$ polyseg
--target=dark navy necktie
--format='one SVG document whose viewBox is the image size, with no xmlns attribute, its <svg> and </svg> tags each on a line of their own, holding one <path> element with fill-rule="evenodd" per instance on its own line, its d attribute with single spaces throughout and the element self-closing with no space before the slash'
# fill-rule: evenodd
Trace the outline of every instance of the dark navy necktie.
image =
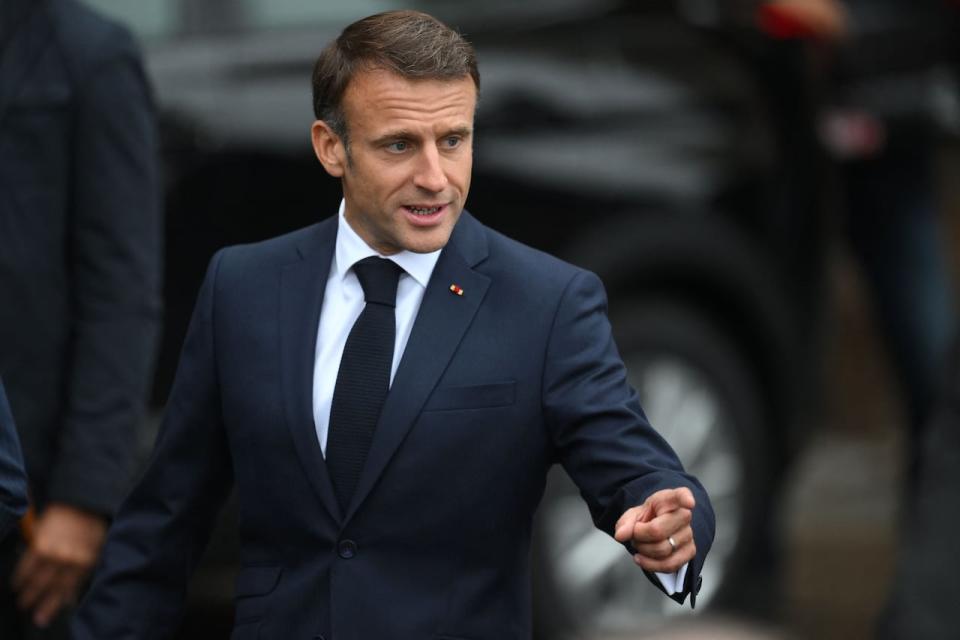
<svg viewBox="0 0 960 640">
<path fill-rule="evenodd" d="M 393 261 L 373 256 L 357 262 L 353 268 L 364 291 L 366 305 L 349 333 L 341 359 L 331 405 L 326 455 L 328 468 L 340 506 L 346 512 L 364 464 L 389 387 L 396 332 L 395 313 L 397 286 L 402 269 Z"/>
</svg>

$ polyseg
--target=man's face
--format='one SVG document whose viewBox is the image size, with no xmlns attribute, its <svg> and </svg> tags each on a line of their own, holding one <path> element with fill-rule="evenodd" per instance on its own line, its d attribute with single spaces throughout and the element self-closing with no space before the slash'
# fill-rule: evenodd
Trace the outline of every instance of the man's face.
<svg viewBox="0 0 960 640">
<path fill-rule="evenodd" d="M 477 93 L 470 76 L 455 80 L 409 80 L 385 70 L 367 70 L 359 73 L 351 80 L 344 95 L 343 108 L 349 139 L 349 151 L 323 122 L 315 123 L 313 133 L 314 145 L 318 156 L 329 173 L 341 178 L 345 202 L 345 217 L 355 231 L 373 248 L 385 256 L 405 250 L 421 253 L 432 252 L 445 246 L 465 204 L 470 184 L 472 164 L 472 132 Z"/>
</svg>

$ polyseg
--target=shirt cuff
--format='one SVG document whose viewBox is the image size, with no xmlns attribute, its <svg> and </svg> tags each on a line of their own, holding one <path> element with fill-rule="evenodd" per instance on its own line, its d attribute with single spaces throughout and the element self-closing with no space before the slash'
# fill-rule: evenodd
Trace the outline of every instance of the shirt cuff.
<svg viewBox="0 0 960 640">
<path fill-rule="evenodd" d="M 655 574 L 668 595 L 672 595 L 681 592 L 685 582 L 685 578 L 689 563 L 685 563 L 677 572 L 671 574 L 656 572 Z"/>
</svg>

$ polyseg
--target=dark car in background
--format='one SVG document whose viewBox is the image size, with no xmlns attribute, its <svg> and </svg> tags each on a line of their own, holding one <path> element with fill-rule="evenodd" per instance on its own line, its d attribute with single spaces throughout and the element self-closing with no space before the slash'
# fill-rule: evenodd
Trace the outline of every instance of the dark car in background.
<svg viewBox="0 0 960 640">
<path fill-rule="evenodd" d="M 197 290 L 212 252 L 226 244 L 255 241 L 315 222 L 338 211 L 339 184 L 324 174 L 310 147 L 310 71 L 318 51 L 350 21 L 373 12 L 414 5 L 459 28 L 477 48 L 482 79 L 469 210 L 495 229 L 596 272 L 608 287 L 610 315 L 620 350 L 649 418 L 709 491 L 717 513 L 717 538 L 704 571 L 698 606 L 737 604 L 744 596 L 744 583 L 770 569 L 760 566 L 779 475 L 814 412 L 817 333 L 824 233 L 824 159 L 814 134 L 817 91 L 802 42 L 773 40 L 754 26 L 756 2 L 721 1 L 507 0 L 425 2 L 278 0 L 144 0 L 124 4 L 102 1 L 91 3 L 131 23 L 141 34 L 161 116 L 166 177 L 167 244 L 165 333 L 154 397 L 158 409 L 166 396 Z M 538 632 L 544 637 L 621 631 L 661 624 L 663 617 L 688 612 L 654 590 L 618 544 L 595 529 L 575 488 L 560 470 L 551 477 L 540 509 L 534 555 L 534 593 Z M 229 508 L 191 590 L 191 612 L 219 611 L 228 620 L 236 544 Z M 203 613 L 186 624 L 217 618 Z"/>
</svg>

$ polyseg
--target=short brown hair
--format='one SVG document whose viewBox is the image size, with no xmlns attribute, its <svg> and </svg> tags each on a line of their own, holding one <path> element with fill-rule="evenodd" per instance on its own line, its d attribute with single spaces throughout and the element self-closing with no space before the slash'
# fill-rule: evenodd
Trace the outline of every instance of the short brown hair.
<svg viewBox="0 0 960 640">
<path fill-rule="evenodd" d="M 381 13 L 364 18 L 347 26 L 336 40 L 331 43 L 322 51 L 315 64 L 312 79 L 314 113 L 317 119 L 325 121 L 342 140 L 347 141 L 347 129 L 342 108 L 342 100 L 349 82 L 359 70 L 381 69 L 395 73 L 407 79 L 429 79 L 454 80 L 470 75 L 479 93 L 480 80 L 474 48 L 458 32 L 428 14 L 410 10 L 400 10 Z"/>
</svg>

